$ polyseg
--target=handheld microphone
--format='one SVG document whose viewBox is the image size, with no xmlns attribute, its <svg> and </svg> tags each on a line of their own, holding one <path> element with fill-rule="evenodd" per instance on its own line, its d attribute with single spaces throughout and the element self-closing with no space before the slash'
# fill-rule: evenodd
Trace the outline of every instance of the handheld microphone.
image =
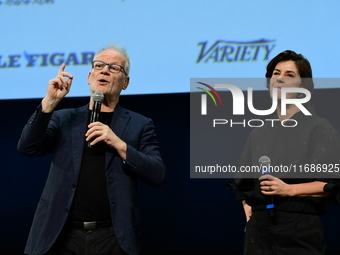
<svg viewBox="0 0 340 255">
<path fill-rule="evenodd" d="M 99 116 L 101 107 L 101 105 L 104 99 L 104 95 L 102 92 L 96 91 L 92 94 L 92 96 L 93 102 L 91 115 L 90 118 L 90 123 L 91 123 L 95 122 L 99 120 Z M 89 149 L 91 147 L 90 142 L 91 141 L 88 141 L 88 145 Z"/>
<path fill-rule="evenodd" d="M 262 174 L 265 174 L 270 173 L 270 165 L 271 161 L 269 157 L 267 156 L 262 156 L 261 158 L 260 156 L 259 163 L 261 168 Z M 275 205 L 274 206 L 273 196 L 269 195 L 267 197 L 269 198 L 267 202 L 266 209 L 270 210 L 273 209 L 274 209 Z"/>
<path fill-rule="evenodd" d="M 261 158 L 260 156 L 259 163 L 261 167 L 262 174 L 270 173 L 270 167 L 269 169 L 271 161 L 269 157 L 267 156 L 262 156 Z"/>
</svg>

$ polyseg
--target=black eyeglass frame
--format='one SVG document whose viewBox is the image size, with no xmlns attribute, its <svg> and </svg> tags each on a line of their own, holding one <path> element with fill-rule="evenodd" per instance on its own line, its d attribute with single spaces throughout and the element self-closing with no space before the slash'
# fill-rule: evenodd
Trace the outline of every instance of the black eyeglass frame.
<svg viewBox="0 0 340 255">
<path fill-rule="evenodd" d="M 126 76 L 128 76 L 123 66 L 116 64 L 110 63 L 106 63 L 100 60 L 96 60 L 92 61 L 92 68 L 96 70 L 100 70 L 104 69 L 105 66 L 108 66 L 109 71 L 112 73 L 120 73 L 118 72 L 112 72 L 110 68 L 112 66 L 118 66 L 120 67 L 120 71 L 123 71 Z M 94 65 L 95 62 L 99 62 L 104 64 L 103 68 L 99 69 L 95 68 Z"/>
</svg>

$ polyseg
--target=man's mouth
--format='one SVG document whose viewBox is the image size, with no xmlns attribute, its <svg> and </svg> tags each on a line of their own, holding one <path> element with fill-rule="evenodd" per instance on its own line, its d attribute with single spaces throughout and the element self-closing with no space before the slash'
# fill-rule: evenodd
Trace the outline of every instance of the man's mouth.
<svg viewBox="0 0 340 255">
<path fill-rule="evenodd" d="M 99 84 L 107 84 L 108 82 L 108 81 L 104 79 L 100 79 L 98 80 Z"/>
</svg>

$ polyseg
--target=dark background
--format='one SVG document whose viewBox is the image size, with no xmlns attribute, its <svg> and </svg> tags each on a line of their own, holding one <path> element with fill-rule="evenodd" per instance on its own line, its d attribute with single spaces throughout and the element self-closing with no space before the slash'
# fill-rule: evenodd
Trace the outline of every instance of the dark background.
<svg viewBox="0 0 340 255">
<path fill-rule="evenodd" d="M 147 186 L 140 182 L 138 195 L 140 208 L 142 216 L 142 225 L 143 233 L 142 238 L 144 254 L 154 255 L 199 254 L 217 255 L 222 254 L 242 254 L 245 218 L 241 204 L 235 201 L 234 193 L 226 188 L 226 179 L 190 179 L 189 167 L 190 161 L 190 96 L 188 92 L 180 94 L 164 94 L 121 96 L 120 103 L 123 107 L 140 113 L 153 119 L 156 127 L 157 136 L 160 143 L 163 159 L 167 167 L 167 180 L 161 188 L 155 189 Z M 0 183 L 0 227 L 0 254 L 22 254 L 36 207 L 47 177 L 50 161 L 50 156 L 39 158 L 30 158 L 22 156 L 17 152 L 16 147 L 22 128 L 36 107 L 40 103 L 40 99 L 27 99 L 25 100 L 0 100 L 0 113 L 1 119 L 0 132 L 1 136 L 0 149 L 1 160 Z M 318 115 L 328 119 L 335 128 L 340 132 L 340 122 L 338 111 L 340 107 L 340 89 L 320 89 L 315 91 L 312 98 Z M 340 210 L 339 206 L 333 206 L 329 212 L 323 217 L 325 236 L 328 249 L 327 254 L 340 254 L 340 218 Z M 60 103 L 59 108 L 78 107 L 88 103 L 88 97 L 78 97 L 76 98 L 66 98 Z M 235 136 L 231 144 L 240 154 L 251 129 L 245 127 L 239 136 Z M 254 98 L 260 98 L 260 102 L 266 103 L 268 99 L 268 91 L 259 91 L 254 93 Z"/>
</svg>

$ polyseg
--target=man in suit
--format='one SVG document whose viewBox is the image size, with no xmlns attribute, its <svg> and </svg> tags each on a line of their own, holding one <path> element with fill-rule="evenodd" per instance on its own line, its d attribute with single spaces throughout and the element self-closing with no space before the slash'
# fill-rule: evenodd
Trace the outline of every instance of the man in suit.
<svg viewBox="0 0 340 255">
<path fill-rule="evenodd" d="M 138 228 L 139 222 L 135 199 L 137 181 L 141 180 L 152 186 L 159 187 L 165 179 L 165 167 L 162 161 L 152 120 L 123 108 L 118 104 L 120 93 L 129 86 L 129 58 L 124 49 L 114 44 L 96 53 L 88 78 L 91 94 L 98 90 L 104 94 L 99 120 L 89 124 L 93 102 L 92 96 L 89 105 L 74 109 L 53 110 L 70 90 L 73 78 L 71 74 L 65 71 L 65 63 L 60 68 L 57 77 L 49 81 L 46 95 L 24 128 L 18 144 L 19 153 L 29 156 L 43 156 L 49 153 L 53 154 L 49 175 L 35 214 L 24 254 L 40 255 L 45 254 L 96 254 L 110 254 L 114 255 L 127 254 L 135 255 L 139 254 Z"/>
</svg>

